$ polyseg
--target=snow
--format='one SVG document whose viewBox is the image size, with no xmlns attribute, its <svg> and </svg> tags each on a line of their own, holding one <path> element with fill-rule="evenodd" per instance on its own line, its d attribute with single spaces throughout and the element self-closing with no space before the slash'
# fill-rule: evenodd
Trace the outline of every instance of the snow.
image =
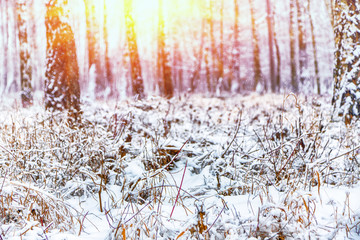
<svg viewBox="0 0 360 240">
<path fill-rule="evenodd" d="M 2 206 L 0 232 L 2 239 L 88 239 L 121 239 L 125 234 L 127 239 L 207 239 L 252 239 L 284 237 L 290 239 L 360 239 L 360 194 L 359 175 L 360 171 L 359 122 L 346 127 L 342 122 L 331 122 L 330 96 L 260 95 L 249 95 L 220 98 L 211 98 L 200 96 L 182 96 L 168 100 L 157 97 L 149 97 L 142 101 L 127 99 L 121 102 L 109 101 L 83 102 L 83 127 L 74 130 L 67 126 L 63 113 L 51 114 L 43 110 L 41 98 L 37 98 L 34 106 L 28 109 L 18 108 L 8 97 L 0 107 L 1 134 L 0 143 L 0 193 Z M 45 212 L 56 212 L 64 220 L 61 224 Z"/>
</svg>

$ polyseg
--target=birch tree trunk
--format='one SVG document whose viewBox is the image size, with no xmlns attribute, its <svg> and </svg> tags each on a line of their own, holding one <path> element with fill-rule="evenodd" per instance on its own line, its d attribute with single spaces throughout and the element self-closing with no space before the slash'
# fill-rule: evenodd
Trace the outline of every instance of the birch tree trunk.
<svg viewBox="0 0 360 240">
<path fill-rule="evenodd" d="M 305 15 L 305 11 L 304 4 L 303 0 L 296 0 L 297 15 L 298 33 L 298 38 L 299 58 L 299 75 L 300 83 L 304 86 L 306 80 L 308 80 L 307 71 L 307 55 L 306 48 L 307 48 L 305 36 L 305 21 L 304 19 Z"/>
<path fill-rule="evenodd" d="M 30 54 L 30 46 L 28 34 L 29 30 L 27 25 L 30 19 L 29 16 L 29 5 L 26 4 L 27 0 L 18 0 L 16 3 L 17 20 L 18 36 L 20 48 L 20 72 L 21 94 L 21 99 L 23 107 L 27 107 L 33 104 L 33 97 L 32 95 L 33 93 L 32 86 L 32 64 Z"/>
<path fill-rule="evenodd" d="M 335 25 L 334 29 L 336 49 L 335 54 L 334 81 L 334 90 L 332 103 L 334 107 L 333 119 L 343 119 L 348 126 L 354 119 L 358 119 L 360 116 L 360 3 L 356 0 L 335 0 Z"/>
</svg>

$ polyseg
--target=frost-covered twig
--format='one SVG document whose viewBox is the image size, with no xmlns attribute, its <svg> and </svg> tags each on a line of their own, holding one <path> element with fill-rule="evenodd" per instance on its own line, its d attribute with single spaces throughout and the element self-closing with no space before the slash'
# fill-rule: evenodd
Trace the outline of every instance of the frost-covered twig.
<svg viewBox="0 0 360 240">
<path fill-rule="evenodd" d="M 173 213 L 176 206 L 176 204 L 178 200 L 182 186 L 184 179 L 187 167 L 187 165 L 188 161 L 186 161 L 183 174 L 179 188 L 175 202 L 171 212 L 170 217 L 171 218 Z"/>
<path fill-rule="evenodd" d="M 352 152 L 356 151 L 356 150 L 360 149 L 360 145 L 359 145 L 354 148 L 346 152 L 339 155 L 328 160 L 328 161 L 332 161 L 346 155 L 351 153 Z"/>
<path fill-rule="evenodd" d="M 216 222 L 219 218 L 224 210 L 226 206 L 224 204 L 224 206 L 216 218 L 212 224 L 205 233 L 205 234 L 209 232 L 211 228 L 215 225 Z"/>
<path fill-rule="evenodd" d="M 233 138 L 224 152 L 222 153 L 221 158 L 224 158 L 225 155 L 230 148 L 233 143 L 234 142 L 236 138 L 240 128 L 242 115 L 242 111 L 240 111 L 239 115 L 240 115 L 238 119 L 238 123 L 236 127 L 235 133 L 233 137 Z"/>
</svg>

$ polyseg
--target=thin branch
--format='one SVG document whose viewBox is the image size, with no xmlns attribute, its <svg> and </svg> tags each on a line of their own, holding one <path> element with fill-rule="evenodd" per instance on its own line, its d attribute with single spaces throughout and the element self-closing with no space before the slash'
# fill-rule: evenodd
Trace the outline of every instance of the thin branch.
<svg viewBox="0 0 360 240">
<path fill-rule="evenodd" d="M 176 206 L 176 204 L 178 200 L 182 186 L 186 171 L 187 167 L 187 165 L 188 161 L 186 161 L 183 174 L 179 188 L 177 196 L 173 207 L 172 211 L 170 215 L 170 219 L 172 217 L 174 210 Z"/>
</svg>

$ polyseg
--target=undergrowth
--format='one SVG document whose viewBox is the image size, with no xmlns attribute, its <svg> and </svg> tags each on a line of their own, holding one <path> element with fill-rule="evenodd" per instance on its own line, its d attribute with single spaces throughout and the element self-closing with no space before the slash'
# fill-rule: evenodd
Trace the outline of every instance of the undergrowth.
<svg viewBox="0 0 360 240">
<path fill-rule="evenodd" d="M 36 106 L 29 109 L 3 109 L 0 128 L 0 206 L 0 239 L 10 239 L 13 235 L 25 238 L 35 232 L 46 239 L 54 232 L 68 232 L 82 236 L 95 225 L 90 215 L 96 215 L 107 223 L 107 239 L 246 239 L 252 237 L 258 239 L 308 239 L 324 237 L 360 236 L 360 212 L 352 209 L 349 196 L 341 203 L 324 199 L 323 189 L 344 187 L 350 189 L 359 186 L 360 169 L 358 123 L 348 127 L 330 121 L 331 108 L 323 98 L 288 96 L 261 96 L 251 95 L 229 99 L 204 98 L 193 96 L 166 100 L 159 98 L 149 98 L 145 101 L 125 101 L 120 104 L 112 103 L 84 104 L 82 120 L 78 126 L 68 126 L 64 113 L 49 113 Z M 321 207 L 333 209 L 327 222 L 321 221 L 318 216 Z M 91 200 L 96 202 L 96 209 L 88 209 L 86 203 Z"/>
</svg>

